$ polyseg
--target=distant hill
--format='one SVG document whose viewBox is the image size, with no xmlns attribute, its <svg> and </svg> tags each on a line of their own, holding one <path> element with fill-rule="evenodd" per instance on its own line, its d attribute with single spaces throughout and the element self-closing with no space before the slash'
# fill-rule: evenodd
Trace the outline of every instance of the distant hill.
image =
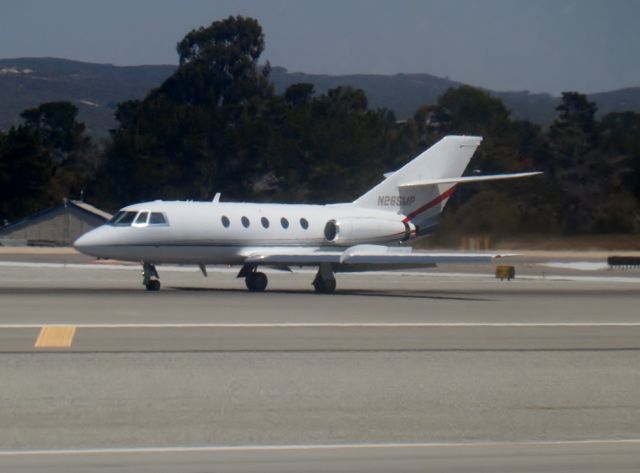
<svg viewBox="0 0 640 473">
<path fill-rule="evenodd" d="M 15 59 L 0 59 L 0 129 L 7 129 L 12 125 L 20 123 L 19 114 L 25 109 L 35 107 L 44 102 L 66 100 L 75 104 L 80 109 L 80 119 L 86 123 L 91 133 L 102 137 L 117 124 L 113 115 L 118 101 L 142 98 L 153 88 L 158 86 L 175 70 L 175 66 L 167 65 L 141 66 L 115 66 L 108 64 L 98 64 L 51 58 L 19 58 Z M 292 83 L 307 82 L 314 84 L 317 92 L 322 93 L 331 88 L 346 85 L 362 88 L 366 92 L 372 107 L 384 107 L 394 111 L 398 119 L 405 119 L 412 115 L 420 105 L 434 103 L 444 91 L 461 83 L 427 74 L 409 74 L 381 75 L 363 74 L 336 76 L 287 72 L 284 68 L 274 67 L 271 76 L 277 90 L 282 91 Z M 543 124 L 549 123 L 554 118 L 559 99 L 548 94 L 531 94 L 527 92 L 489 92 L 502 99 L 514 116 Z M 640 87 L 636 87 L 589 95 L 589 99 L 596 102 L 600 113 L 631 110 L 640 112 Z"/>
<path fill-rule="evenodd" d="M 282 91 L 292 84 L 304 82 L 314 84 L 317 93 L 323 93 L 332 88 L 347 85 L 363 89 L 366 93 L 371 106 L 375 108 L 382 107 L 392 110 L 399 119 L 405 119 L 412 115 L 420 105 L 427 103 L 435 103 L 440 95 L 449 88 L 463 85 L 461 83 L 427 74 L 412 74 L 378 75 L 360 74 L 336 76 L 303 73 L 297 72 L 291 73 L 280 67 L 273 67 L 270 76 L 278 91 Z"/>
<path fill-rule="evenodd" d="M 91 133 L 97 135 L 106 135 L 108 130 L 115 126 L 114 110 L 118 102 L 129 99 L 142 98 L 148 93 L 150 89 L 159 85 L 173 72 L 175 66 L 144 66 L 122 67 L 105 64 L 97 64 L 50 58 L 0 59 L 0 128 L 5 129 L 20 122 L 19 114 L 25 109 L 35 107 L 44 102 L 64 100 L 70 101 L 80 109 L 80 120 L 86 123 Z"/>
</svg>

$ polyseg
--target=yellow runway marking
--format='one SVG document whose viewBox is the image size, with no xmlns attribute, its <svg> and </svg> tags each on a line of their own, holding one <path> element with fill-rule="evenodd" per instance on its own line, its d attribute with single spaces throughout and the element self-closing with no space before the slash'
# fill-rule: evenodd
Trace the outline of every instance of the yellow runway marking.
<svg viewBox="0 0 640 473">
<path fill-rule="evenodd" d="M 71 347 L 76 330 L 76 327 L 72 326 L 43 326 L 35 343 L 34 348 L 67 348 Z"/>
</svg>

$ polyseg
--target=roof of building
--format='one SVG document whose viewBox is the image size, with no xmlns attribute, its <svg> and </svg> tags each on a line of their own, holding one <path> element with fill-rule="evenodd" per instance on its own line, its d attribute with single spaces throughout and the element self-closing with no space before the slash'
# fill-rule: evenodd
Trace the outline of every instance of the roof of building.
<svg viewBox="0 0 640 473">
<path fill-rule="evenodd" d="M 82 201 L 72 200 L 68 200 L 67 202 L 88 212 L 92 213 L 105 219 L 105 220 L 109 220 L 113 215 L 100 209 L 99 209 L 92 205 Z"/>
<path fill-rule="evenodd" d="M 42 216 L 60 209 L 73 207 L 106 221 L 110 219 L 112 215 L 93 206 L 85 202 L 73 200 L 64 199 L 62 203 L 56 206 L 42 210 L 16 221 L 0 227 L 0 231 L 2 231 L 26 224 Z"/>
</svg>

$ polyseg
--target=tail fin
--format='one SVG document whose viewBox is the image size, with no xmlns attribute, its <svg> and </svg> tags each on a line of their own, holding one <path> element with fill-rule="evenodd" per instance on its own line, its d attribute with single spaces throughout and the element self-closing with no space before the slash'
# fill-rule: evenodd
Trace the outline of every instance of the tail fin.
<svg viewBox="0 0 640 473">
<path fill-rule="evenodd" d="M 406 216 L 405 221 L 414 223 L 418 229 L 418 234 L 423 235 L 431 232 L 437 224 L 437 219 L 455 188 L 455 179 L 462 175 L 472 156 L 482 141 L 482 137 L 466 136 L 447 136 L 422 153 L 397 171 L 389 175 L 386 179 L 353 202 L 354 206 L 358 207 L 394 211 Z"/>
</svg>

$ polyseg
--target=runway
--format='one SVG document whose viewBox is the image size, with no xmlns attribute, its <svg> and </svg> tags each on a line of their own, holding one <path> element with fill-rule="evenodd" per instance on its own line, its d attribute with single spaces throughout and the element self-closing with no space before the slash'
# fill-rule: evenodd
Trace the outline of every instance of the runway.
<svg viewBox="0 0 640 473">
<path fill-rule="evenodd" d="M 296 472 L 325 472 L 386 473 L 393 471 L 420 473 L 430 472 L 453 473 L 484 471 L 498 473 L 553 471 L 582 473 L 621 472 L 633 472 L 638 470 L 639 441 L 587 442 L 478 443 L 474 444 L 427 444 L 302 446 L 228 447 L 131 449 L 125 450 L 62 451 L 55 452 L 45 451 L 0 454 L 0 467 L 5 471 L 47 471 L 53 473 L 76 473 L 91 471 L 128 471 L 144 473 L 164 473 L 178 471 L 185 473 L 199 473 L 203 471 L 267 473 Z"/>
<path fill-rule="evenodd" d="M 484 465 L 487 471 L 531 471 L 546 464 L 545 471 L 602 471 L 597 465 L 609 465 L 608 472 L 640 465 L 639 446 L 623 440 L 640 438 L 640 284 L 635 274 L 589 273 L 593 279 L 579 278 L 584 274 L 530 274 L 504 283 L 477 269 L 436 274 L 338 275 L 339 292 L 330 296 L 311 293 L 311 273 L 270 273 L 270 287 L 265 294 L 249 294 L 230 269 L 212 270 L 206 279 L 192 268 L 160 269 L 164 289 L 157 294 L 143 291 L 136 268 L 20 265 L 0 267 L 0 451 L 116 449 L 110 453 L 0 455 L 0 468 L 13 465 L 20 471 L 36 471 L 43 463 L 63 471 L 102 471 L 109 465 L 123 465 L 133 471 L 201 471 L 204 465 L 215 465 L 217 471 L 314 471 L 302 465 L 315 465 L 317 471 L 429 471 L 425 465 L 442 466 L 430 471 L 469 471 L 470 465 Z M 179 449 L 206 446 L 350 445 L 377 444 L 370 450 L 251 451 L 153 451 L 133 453 L 117 449 L 157 447 Z M 551 443 L 587 440 L 605 441 L 591 448 L 573 443 Z M 422 444 L 405 450 L 384 444 Z"/>
</svg>

